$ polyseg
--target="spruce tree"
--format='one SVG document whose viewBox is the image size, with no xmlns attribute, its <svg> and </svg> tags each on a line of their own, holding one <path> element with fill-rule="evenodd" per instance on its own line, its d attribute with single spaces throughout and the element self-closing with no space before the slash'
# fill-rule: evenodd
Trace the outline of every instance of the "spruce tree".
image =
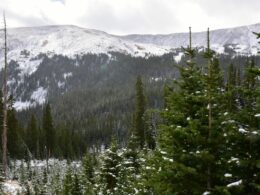
<svg viewBox="0 0 260 195">
<path fill-rule="evenodd" d="M 80 186 L 80 182 L 77 174 L 74 174 L 73 178 L 73 182 L 71 191 L 71 195 L 82 195 L 81 187 Z"/>
<path fill-rule="evenodd" d="M 8 132 L 7 137 L 8 141 L 7 144 L 7 148 L 9 153 L 12 158 L 17 158 L 22 157 L 22 152 L 23 148 L 21 145 L 21 139 L 20 134 L 22 130 L 16 117 L 16 112 L 12 105 L 13 104 L 10 104 L 7 115 L 7 122 Z"/>
<path fill-rule="evenodd" d="M 64 181 L 63 182 L 63 195 L 71 195 L 71 193 L 73 186 L 73 182 L 72 171 L 70 167 L 67 169 L 67 170 Z"/>
<path fill-rule="evenodd" d="M 229 160 L 229 166 L 230 172 L 229 183 L 232 183 L 240 181 L 240 185 L 229 187 L 229 192 L 236 194 L 255 194 L 259 193 L 259 175 L 260 171 L 259 166 L 260 153 L 258 149 L 260 145 L 260 141 L 259 130 L 258 130 L 260 123 L 258 116 L 260 112 L 259 95 L 259 84 L 258 77 L 259 75 L 258 70 L 255 66 L 254 59 L 249 59 L 245 70 L 244 79 L 242 85 L 238 87 L 239 95 L 241 100 L 237 104 L 237 111 L 232 113 L 236 122 L 236 124 L 229 136 L 229 147 L 232 153 L 232 154 Z"/>
<path fill-rule="evenodd" d="M 207 171 L 206 175 L 207 181 L 207 191 L 214 193 L 225 193 L 226 189 L 223 179 L 225 173 L 226 167 L 227 156 L 226 141 L 224 134 L 225 134 L 225 122 L 223 123 L 227 119 L 225 115 L 227 111 L 227 106 L 226 99 L 227 95 L 225 91 L 224 85 L 224 81 L 223 76 L 220 70 L 219 65 L 218 59 L 215 58 L 215 52 L 210 49 L 209 30 L 208 31 L 208 41 L 207 39 L 208 46 L 204 56 L 208 60 L 207 73 L 205 76 L 206 92 L 205 94 L 207 98 L 206 102 L 208 103 L 207 108 L 208 112 L 207 129 L 208 135 L 204 135 L 204 139 L 206 136 L 206 142 L 203 149 L 206 154 L 202 159 L 207 163 Z M 203 118 L 199 119 L 203 121 Z"/>
<path fill-rule="evenodd" d="M 100 176 L 100 191 L 105 194 L 113 194 L 116 189 L 117 184 L 118 180 L 119 173 L 121 168 L 121 163 L 122 159 L 121 155 L 118 154 L 118 148 L 116 140 L 113 137 L 110 148 L 106 150 L 106 151 L 103 157 Z"/>
<path fill-rule="evenodd" d="M 49 103 L 48 102 L 44 110 L 43 119 L 43 128 L 45 139 L 45 144 L 47 151 L 47 157 L 49 157 L 53 155 L 54 148 L 55 134 L 53 123 L 52 115 L 51 112 L 51 108 Z"/>
<path fill-rule="evenodd" d="M 134 132 L 137 138 L 138 143 L 137 144 L 141 147 L 139 148 L 143 148 L 145 144 L 145 124 L 144 115 L 145 111 L 146 103 L 144 92 L 143 85 L 141 77 L 142 76 L 138 76 L 136 82 L 136 107 L 134 125 Z"/>
<path fill-rule="evenodd" d="M 145 123 L 145 138 L 146 144 L 148 148 L 154 150 L 156 146 L 156 131 L 158 119 L 158 111 L 150 109 L 148 111 L 147 109 L 144 115 Z"/>
<path fill-rule="evenodd" d="M 237 92 L 236 83 L 236 71 L 237 73 L 236 69 L 232 63 L 229 66 L 228 70 L 227 81 L 227 94 L 228 106 L 229 112 L 231 112 L 235 111 L 237 107 L 236 106 L 236 90 Z"/>
<path fill-rule="evenodd" d="M 83 158 L 82 166 L 83 170 L 82 183 L 84 190 L 84 194 L 93 194 L 94 192 L 94 185 L 95 177 L 94 173 L 95 159 L 94 155 L 87 152 L 86 153 Z"/>
<path fill-rule="evenodd" d="M 139 153 L 141 152 L 139 148 L 136 147 L 136 139 L 135 135 L 132 135 L 129 139 L 129 141 L 127 147 L 122 150 L 122 158 L 121 167 L 118 174 L 118 180 L 115 193 L 118 194 L 135 194 L 135 190 L 137 182 L 140 178 L 140 170 L 142 163 L 140 159 Z"/>
<path fill-rule="evenodd" d="M 185 50 L 186 55 L 190 58 L 185 67 L 179 67 L 180 75 L 180 79 L 174 83 L 174 88 L 167 91 L 167 97 L 165 97 L 165 108 L 162 113 L 163 123 L 160 128 L 158 134 L 159 138 L 158 143 L 158 147 L 156 151 L 153 160 L 154 176 L 150 180 L 154 193 L 175 194 L 196 194 L 203 191 L 203 187 L 205 190 L 205 184 L 201 186 L 206 175 L 201 174 L 201 178 L 198 177 L 201 168 L 197 170 L 196 166 L 200 159 L 198 159 L 200 154 L 195 153 L 201 151 L 201 147 L 198 142 L 204 141 L 202 133 L 199 132 L 202 128 L 200 117 L 206 114 L 205 108 L 207 103 L 203 93 L 204 93 L 205 86 L 201 69 L 197 67 L 193 60 L 196 51 L 189 45 Z"/>
<path fill-rule="evenodd" d="M 38 145 L 37 142 L 38 144 L 38 131 L 36 119 L 34 115 L 32 115 L 29 122 L 27 126 L 27 131 L 26 136 L 27 142 L 26 142 L 28 147 L 30 151 L 33 155 L 35 157 L 36 157 Z"/>
<path fill-rule="evenodd" d="M 176 194 L 201 194 L 207 191 L 213 193 L 222 193 L 226 190 L 223 179 L 226 165 L 224 130 L 221 124 L 225 118 L 225 112 L 226 105 L 224 100 L 226 96 L 223 82 L 223 78 L 219 66 L 218 61 L 214 56 L 214 52 L 210 49 L 209 40 L 209 31 L 208 34 L 208 47 L 204 55 L 208 62 L 206 68 L 199 67 L 193 60 L 196 51 L 190 45 L 185 50 L 186 55 L 190 56 L 185 67 L 179 67 L 180 75 L 180 79 L 174 82 L 173 88 L 167 91 L 165 99 L 165 108 L 162 113 L 163 123 L 159 130 L 158 148 L 155 152 L 155 155 L 151 163 L 154 170 L 154 177 L 150 178 L 151 187 L 155 193 Z"/>
</svg>

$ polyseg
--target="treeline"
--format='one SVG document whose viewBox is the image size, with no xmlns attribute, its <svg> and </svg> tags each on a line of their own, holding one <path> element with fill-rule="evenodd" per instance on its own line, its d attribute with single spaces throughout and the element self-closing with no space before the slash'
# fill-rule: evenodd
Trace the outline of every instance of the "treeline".
<svg viewBox="0 0 260 195">
<path fill-rule="evenodd" d="M 82 157 L 86 150 L 87 146 L 81 134 L 77 132 L 70 130 L 66 128 L 56 127 L 53 120 L 51 112 L 51 107 L 48 102 L 43 108 L 42 120 L 38 120 L 33 113 L 26 126 L 24 128 L 19 122 L 16 116 L 16 112 L 13 106 L 13 100 L 10 96 L 8 104 L 8 124 L 7 122 L 8 132 L 7 136 L 8 140 L 7 144 L 8 154 L 9 160 L 14 159 L 42 159 L 54 157 L 59 158 L 73 159 Z M 0 116 L 2 119 L 3 115 L 2 99 L 0 97 L 0 106 L 1 104 Z M 0 133 L 2 133 L 2 123 L 0 129 Z"/>
<path fill-rule="evenodd" d="M 58 126 L 52 116 L 51 104 L 49 103 L 37 109 L 42 111 L 42 115 L 39 119 L 33 112 L 25 125 L 22 125 L 17 118 L 17 113 L 13 106 L 14 105 L 14 101 L 11 95 L 8 102 L 8 138 L 7 147 L 9 160 L 22 159 L 30 160 L 33 159 L 46 159 L 50 158 L 67 159 L 81 159 L 88 150 L 99 152 L 109 147 L 113 134 L 117 137 L 120 147 L 124 147 L 127 143 L 126 139 L 130 136 L 131 133 L 126 133 L 122 135 L 122 132 L 114 131 L 115 123 L 115 117 L 109 115 L 101 120 L 106 120 L 106 126 L 102 126 L 102 132 L 96 131 L 90 134 L 89 131 L 77 130 L 77 125 L 75 128 L 64 121 L 64 123 L 59 125 Z M 147 102 L 147 98 L 144 97 L 141 77 L 138 77 L 136 84 L 137 92 L 137 97 L 141 99 L 137 106 L 138 108 L 142 107 L 141 111 L 137 112 L 138 117 L 137 124 L 142 129 L 145 127 L 149 132 L 151 129 L 155 130 L 156 121 L 158 120 L 158 111 L 153 110 L 151 109 L 145 110 L 144 107 Z M 135 120 L 135 116 L 131 114 L 126 122 L 132 123 L 132 120 Z M 3 113 L 2 98 L 0 98 L 0 106 L 1 104 L 0 116 L 2 119 Z M 98 121 L 99 119 L 92 116 L 87 116 L 89 121 L 94 120 Z M 146 132 L 142 132 L 142 140 L 144 137 Z M 0 126 L 0 133 L 2 133 L 2 126 Z M 142 117 L 145 111 L 145 120 Z M 129 124 L 130 128 L 134 128 L 134 126 Z M 91 124 L 87 127 L 90 128 Z"/>
<path fill-rule="evenodd" d="M 37 90 L 39 85 L 48 91 L 46 99 L 50 101 L 55 129 L 60 135 L 65 130 L 70 138 L 73 135 L 83 141 L 75 141 L 75 143 L 79 143 L 88 147 L 99 147 L 102 145 L 108 146 L 110 142 L 112 134 L 116 134 L 119 141 L 120 146 L 126 145 L 132 120 L 132 114 L 134 111 L 135 81 L 138 74 L 142 75 L 142 80 L 145 87 L 145 92 L 147 99 L 147 107 L 153 109 L 158 109 L 163 107 L 163 89 L 165 84 L 169 82 L 172 78 L 179 79 L 179 74 L 173 57 L 177 54 L 172 53 L 161 56 L 152 56 L 145 58 L 116 53 L 111 53 L 110 57 L 104 54 L 100 55 L 90 54 L 86 54 L 73 59 L 60 55 L 56 55 L 49 57 L 43 54 L 38 58 L 43 60 L 38 70 L 31 75 L 26 76 L 23 83 L 18 86 L 19 76 L 19 69 L 11 70 L 19 65 L 13 61 L 9 66 L 10 70 L 9 75 L 17 81 L 10 86 L 16 96 L 17 101 L 29 101 L 34 102 L 30 100 L 31 94 Z M 218 56 L 220 63 L 220 67 L 224 70 L 225 81 L 227 77 L 228 67 L 232 62 L 237 71 L 239 69 L 242 77 L 244 72 L 247 56 L 234 56 L 226 54 L 222 54 Z M 32 114 L 36 116 L 38 126 L 42 126 L 42 118 L 43 106 L 37 106 L 17 112 L 17 117 L 23 128 L 26 128 L 27 124 L 30 119 Z M 195 51 L 195 57 L 198 64 L 205 64 L 206 60 L 203 56 L 202 52 Z M 184 66 L 188 57 L 184 55 L 178 65 Z M 83 149 L 78 148 L 76 144 L 72 144 L 77 151 L 77 157 Z M 258 65 L 260 58 L 256 56 L 255 61 Z M 64 78 L 70 72 L 72 76 Z"/>
</svg>

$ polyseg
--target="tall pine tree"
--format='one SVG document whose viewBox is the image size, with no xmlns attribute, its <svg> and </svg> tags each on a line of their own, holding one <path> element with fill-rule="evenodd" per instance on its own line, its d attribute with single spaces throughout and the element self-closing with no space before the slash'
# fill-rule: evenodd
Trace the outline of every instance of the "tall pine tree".
<svg viewBox="0 0 260 195">
<path fill-rule="evenodd" d="M 136 86 L 136 107 L 134 123 L 134 133 L 137 139 L 138 143 L 137 144 L 141 147 L 139 148 L 143 148 L 145 144 L 145 121 L 144 116 L 146 104 L 146 101 L 144 93 L 143 85 L 142 81 L 141 76 L 139 76 L 137 77 Z"/>
<path fill-rule="evenodd" d="M 49 103 L 48 102 L 44 110 L 43 117 L 43 128 L 45 139 L 45 144 L 47 151 L 47 155 L 48 157 L 52 156 L 54 151 L 55 133 L 54 129 L 52 116 L 51 112 L 51 108 Z"/>
<path fill-rule="evenodd" d="M 30 151 L 33 155 L 35 157 L 37 157 L 37 154 L 36 156 L 38 149 L 38 143 L 39 135 L 38 130 L 37 123 L 36 119 L 34 115 L 32 115 L 29 122 L 27 126 L 26 138 L 27 140 L 26 142 L 28 147 Z"/>
</svg>

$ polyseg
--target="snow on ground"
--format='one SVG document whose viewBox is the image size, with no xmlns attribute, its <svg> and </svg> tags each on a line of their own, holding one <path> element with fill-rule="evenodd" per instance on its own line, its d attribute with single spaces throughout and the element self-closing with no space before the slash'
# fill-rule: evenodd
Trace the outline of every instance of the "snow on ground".
<svg viewBox="0 0 260 195">
<path fill-rule="evenodd" d="M 7 174 L 8 179 L 2 183 L 3 185 L 3 190 L 5 194 L 10 195 L 14 195 L 23 194 L 25 189 L 24 188 L 24 184 L 22 188 L 22 185 L 17 181 L 21 181 L 24 176 L 24 174 L 27 170 L 29 164 L 30 166 L 31 171 L 35 173 L 35 177 L 42 176 L 45 169 L 46 169 L 47 165 L 47 161 L 45 160 L 32 160 L 31 159 L 30 164 L 24 160 L 16 160 L 10 162 L 10 167 L 12 167 L 13 168 L 8 170 L 8 176 Z M 71 168 L 73 172 L 80 170 L 82 166 L 81 161 L 72 161 L 70 162 L 66 160 L 60 160 L 52 158 L 48 160 L 48 163 L 50 172 L 54 174 L 55 173 L 59 173 L 62 179 L 65 175 L 68 168 Z"/>
<path fill-rule="evenodd" d="M 9 181 L 5 181 L 3 184 L 3 192 L 9 195 L 17 195 L 22 192 L 22 188 L 18 181 L 12 180 L 7 180 Z"/>
<path fill-rule="evenodd" d="M 46 167 L 47 163 L 47 161 L 45 160 L 38 160 L 34 159 L 36 160 L 31 160 L 30 163 L 30 167 L 35 168 L 42 168 Z M 59 160 L 54 158 L 50 158 L 48 161 L 48 165 L 51 166 L 57 165 L 57 164 L 63 167 L 66 167 L 68 163 L 67 160 Z M 24 162 L 24 159 L 23 161 L 21 160 L 17 160 L 12 162 L 12 166 L 16 167 L 20 167 L 22 164 L 23 163 L 24 163 L 24 167 L 27 167 L 27 163 Z M 69 164 L 72 165 L 74 167 L 80 167 L 81 165 L 81 161 L 73 161 Z"/>
</svg>

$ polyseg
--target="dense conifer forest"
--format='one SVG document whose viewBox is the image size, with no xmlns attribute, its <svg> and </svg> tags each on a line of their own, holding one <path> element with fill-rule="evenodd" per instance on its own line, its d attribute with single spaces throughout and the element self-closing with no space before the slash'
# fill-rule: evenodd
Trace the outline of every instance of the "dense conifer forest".
<svg viewBox="0 0 260 195">
<path fill-rule="evenodd" d="M 61 195 L 104 195 L 108 194 L 123 195 L 145 194 L 152 195 L 163 194 L 168 195 L 219 195 L 256 195 L 260 193 L 260 57 L 256 55 L 237 55 L 227 46 L 222 54 L 214 52 L 211 47 L 209 29 L 205 35 L 207 42 L 207 48 L 198 48 L 192 45 L 192 34 L 190 29 L 188 46 L 181 49 L 184 54 L 179 61 L 174 60 L 175 51 L 159 56 L 152 55 L 140 57 L 118 52 L 109 52 L 105 54 L 88 53 L 74 58 L 56 54 L 52 55 L 41 54 L 35 57 L 42 60 L 37 70 L 31 76 L 27 75 L 23 78 L 23 83 L 18 87 L 16 80 L 8 83 L 8 77 L 17 78 L 22 74 L 17 68 L 19 63 L 14 60 L 7 61 L 7 29 L 4 15 L 4 48 L 5 56 L 4 67 L 1 71 L 3 89 L 0 93 L 0 146 L 0 194 L 7 194 L 6 188 L 17 188 L 13 194 L 40 195 L 52 194 Z M 47 101 L 19 110 L 15 108 L 14 92 L 21 95 L 19 101 L 26 100 L 38 84 L 49 89 Z M 260 34 L 253 32 L 256 39 L 260 39 Z M 25 49 L 20 55 L 29 55 Z M 27 87 L 29 91 L 22 91 Z"/>
<path fill-rule="evenodd" d="M 202 52 L 198 52 L 191 44 L 192 36 L 190 32 L 190 45 L 183 49 L 186 55 L 178 64 L 171 64 L 170 57 L 166 55 L 161 58 L 135 59 L 124 55 L 119 57 L 124 58 L 128 67 L 128 60 L 143 62 L 143 66 L 135 65 L 131 70 L 135 70 L 124 82 L 125 88 L 118 87 L 116 82 L 104 91 L 97 91 L 74 92 L 63 97 L 58 103 L 54 98 L 44 105 L 20 112 L 16 111 L 13 106 L 15 101 L 12 96 L 8 97 L 7 125 L 8 129 L 8 173 L 6 177 L 2 176 L 1 182 L 7 179 L 19 182 L 21 186 L 20 190 L 21 194 L 62 194 L 66 195 L 89 194 L 232 194 L 240 195 L 247 194 L 255 195 L 260 193 L 260 134 L 259 130 L 260 118 L 259 79 L 260 75 L 259 66 L 259 57 L 255 56 L 248 57 L 238 56 L 232 59 L 215 53 L 210 46 L 210 34 L 208 30 L 208 47 Z M 151 65 L 158 69 L 156 78 L 160 78 L 159 82 L 149 82 L 149 69 Z M 3 98 L 1 93 L 0 104 L 1 121 L 3 118 Z M 90 110 L 79 110 L 83 103 L 90 106 Z M 82 98 L 77 101 L 77 106 L 74 102 L 75 98 Z M 169 74 L 165 76 L 164 68 Z M 115 78 L 121 76 L 112 74 Z M 161 73 L 165 77 L 158 77 Z M 109 101 L 105 97 L 112 97 Z M 108 84 L 104 82 L 100 86 Z"/>
</svg>

